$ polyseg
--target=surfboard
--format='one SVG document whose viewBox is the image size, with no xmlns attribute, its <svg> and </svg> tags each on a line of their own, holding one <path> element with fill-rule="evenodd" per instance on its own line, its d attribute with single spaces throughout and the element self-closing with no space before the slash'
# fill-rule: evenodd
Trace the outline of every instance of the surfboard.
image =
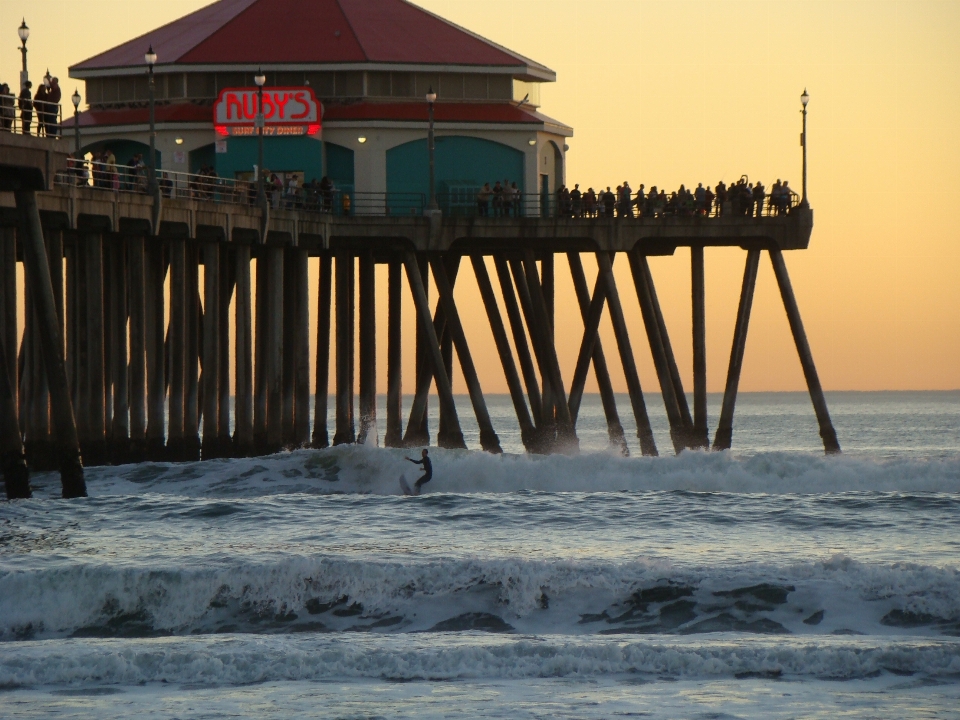
<svg viewBox="0 0 960 720">
<path fill-rule="evenodd" d="M 406 496 L 411 496 L 415 495 L 414 491 L 410 487 L 404 475 L 400 475 L 399 482 L 401 489 Z"/>
</svg>

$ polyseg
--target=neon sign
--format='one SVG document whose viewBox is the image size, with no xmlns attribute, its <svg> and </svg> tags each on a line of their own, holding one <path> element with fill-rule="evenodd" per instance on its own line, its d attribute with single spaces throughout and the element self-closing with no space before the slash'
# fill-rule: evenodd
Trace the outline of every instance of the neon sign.
<svg viewBox="0 0 960 720">
<path fill-rule="evenodd" d="M 281 87 L 263 89 L 264 136 L 291 136 L 314 135 L 321 131 L 322 108 L 310 87 Z M 219 136 L 257 136 L 255 122 L 258 112 L 258 90 L 246 88 L 223 89 L 214 106 L 214 127 Z"/>
</svg>

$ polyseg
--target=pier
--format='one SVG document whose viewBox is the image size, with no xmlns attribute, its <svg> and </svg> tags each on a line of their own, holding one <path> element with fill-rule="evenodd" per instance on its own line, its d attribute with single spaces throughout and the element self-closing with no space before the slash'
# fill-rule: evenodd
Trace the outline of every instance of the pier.
<svg viewBox="0 0 960 720">
<path fill-rule="evenodd" d="M 58 140 L 0 133 L 0 407 L 0 452 L 9 497 L 29 495 L 28 468 L 61 471 L 65 498 L 84 494 L 81 460 L 85 466 L 153 460 L 181 461 L 272 453 L 284 449 L 365 442 L 376 422 L 376 323 L 388 327 L 386 446 L 430 444 L 425 412 L 432 385 L 441 403 L 435 442 L 442 447 L 465 447 L 451 382 L 454 353 L 462 370 L 484 451 L 501 452 L 453 292 L 458 275 L 474 273 L 526 450 L 533 453 L 577 453 L 577 417 L 588 373 L 596 375 L 612 445 L 627 454 L 619 413 L 633 412 L 643 455 L 657 455 L 634 353 L 641 342 L 649 343 L 670 427 L 672 450 L 731 447 L 737 394 L 759 263 L 765 254 L 772 263 L 827 454 L 840 451 L 793 291 L 784 253 L 808 248 L 814 212 L 803 202 L 780 215 L 594 218 L 558 217 L 539 196 L 525 197 L 519 218 L 423 212 L 422 201 L 380 195 L 357 198 L 347 214 L 324 207 L 263 208 L 226 183 L 205 187 L 189 178 L 169 182 L 157 195 L 78 185 Z M 713 440 L 707 435 L 704 254 L 715 247 L 741 247 L 746 258 L 741 293 L 719 423 Z M 691 248 L 694 367 L 690 408 L 647 257 L 672 256 L 678 247 Z M 573 375 L 564 377 L 555 344 L 554 280 L 559 265 L 569 266 L 584 326 Z M 619 361 L 626 379 L 631 407 L 618 409 L 607 369 Z M 377 317 L 375 267 L 388 265 L 388 316 Z M 619 298 L 635 291 L 642 311 L 642 324 L 627 325 Z M 400 343 L 410 333 L 416 336 L 416 367 L 401 368 Z M 602 347 L 597 328 L 605 311 L 612 321 L 617 347 Z M 416 307 L 416 326 L 404 327 L 399 310 L 405 292 Z M 619 288 L 612 269 L 616 262 L 629 266 L 632 284 Z M 592 281 L 583 272 L 582 256 L 593 255 L 600 271 Z M 310 258 L 319 258 L 319 284 L 309 286 Z M 25 293 L 17 294 L 16 263 L 24 263 Z M 316 326 L 309 324 L 310 306 L 319 309 Z M 26 315 L 22 337 L 16 324 L 20 310 Z M 316 356 L 311 358 L 308 338 L 316 334 Z M 331 402 L 327 390 L 332 372 L 336 389 Z M 354 393 L 359 395 L 359 417 L 354 417 Z"/>
</svg>

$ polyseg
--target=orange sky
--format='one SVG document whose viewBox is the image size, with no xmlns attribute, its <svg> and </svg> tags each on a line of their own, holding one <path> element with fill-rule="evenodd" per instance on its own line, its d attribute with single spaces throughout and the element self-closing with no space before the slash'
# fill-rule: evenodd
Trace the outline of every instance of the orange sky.
<svg viewBox="0 0 960 720">
<path fill-rule="evenodd" d="M 769 185 L 780 176 L 800 188 L 800 92 L 809 89 L 809 198 L 816 214 L 811 249 L 786 256 L 822 383 L 827 390 L 944 389 L 960 387 L 960 233 L 955 222 L 960 184 L 960 3 L 951 0 L 770 2 L 513 0 L 509 3 L 479 3 L 462 0 L 419 0 L 422 6 L 556 70 L 559 79 L 542 90 L 543 112 L 573 126 L 566 179 L 583 185 L 652 184 L 673 189 L 681 183 L 729 181 L 744 173 Z M 207 4 L 204 0 L 3 0 L 0 27 L 8 49 L 0 55 L 0 79 L 10 82 L 19 70 L 16 29 L 23 15 L 31 26 L 29 65 L 35 78 L 48 68 L 61 79 L 67 97 L 77 83 L 67 79 L 67 66 Z M 768 260 L 763 259 L 743 371 L 741 390 L 799 390 L 804 383 Z M 722 391 L 744 261 L 742 251 L 716 250 L 707 252 L 708 383 L 711 391 Z M 650 261 L 683 376 L 690 378 L 689 253 L 680 249 L 675 256 Z M 506 390 L 470 272 L 456 292 L 485 391 Z M 656 383 L 625 261 L 617 273 L 646 390 L 655 390 Z M 566 271 L 558 259 L 558 316 L 577 316 Z M 557 333 L 565 377 L 572 373 L 580 338 L 577 332 Z M 610 357 L 616 348 L 606 319 L 602 335 Z M 625 390 L 622 375 L 615 372 L 614 385 Z"/>
</svg>

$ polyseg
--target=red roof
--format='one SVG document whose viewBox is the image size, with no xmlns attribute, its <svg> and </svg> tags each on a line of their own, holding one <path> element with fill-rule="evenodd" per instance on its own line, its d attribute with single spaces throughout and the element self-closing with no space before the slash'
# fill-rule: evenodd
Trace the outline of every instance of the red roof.
<svg viewBox="0 0 960 720">
<path fill-rule="evenodd" d="M 211 5 L 70 68 L 85 77 L 92 71 L 144 66 L 143 54 L 151 44 L 158 56 L 158 68 L 167 65 L 255 65 L 372 63 L 532 68 L 551 77 L 550 70 L 403 0 L 221 0 Z"/>
<path fill-rule="evenodd" d="M 562 124 L 531 109 L 508 103 L 442 103 L 435 104 L 435 120 L 440 123 L 551 124 L 563 127 Z M 382 103 L 360 102 L 347 105 L 331 105 L 325 107 L 324 122 L 350 121 L 428 122 L 428 113 L 426 103 Z M 144 107 L 101 110 L 89 110 L 79 115 L 80 126 L 85 128 L 107 126 L 132 125 L 145 125 L 149 122 L 148 109 Z M 213 107 L 190 104 L 158 105 L 155 110 L 156 123 L 208 123 L 213 124 Z M 69 131 L 70 120 L 65 127 Z"/>
</svg>

